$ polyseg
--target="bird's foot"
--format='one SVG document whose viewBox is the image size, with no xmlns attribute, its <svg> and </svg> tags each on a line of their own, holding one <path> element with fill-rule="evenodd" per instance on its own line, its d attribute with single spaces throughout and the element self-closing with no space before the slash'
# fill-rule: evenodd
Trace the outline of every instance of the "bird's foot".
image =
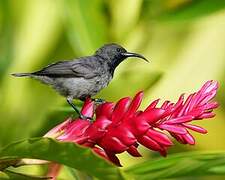
<svg viewBox="0 0 225 180">
<path fill-rule="evenodd" d="M 105 100 L 100 98 L 95 98 L 97 99 L 92 99 L 95 103 L 99 105 L 105 103 L 106 101 Z"/>
<path fill-rule="evenodd" d="M 79 117 L 81 119 L 86 120 L 93 121 L 93 118 L 91 117 L 89 117 L 82 115 L 80 112 Z"/>
<path fill-rule="evenodd" d="M 72 107 L 79 116 L 80 119 L 93 121 L 93 119 L 94 118 L 85 116 L 82 114 L 81 113 L 75 104 L 72 103 L 72 99 L 67 98 L 67 101 Z"/>
</svg>

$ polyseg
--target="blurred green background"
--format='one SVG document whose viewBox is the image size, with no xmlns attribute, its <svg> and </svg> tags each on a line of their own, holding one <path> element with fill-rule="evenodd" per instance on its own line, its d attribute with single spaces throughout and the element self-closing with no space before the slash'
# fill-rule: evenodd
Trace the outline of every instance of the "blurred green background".
<svg viewBox="0 0 225 180">
<path fill-rule="evenodd" d="M 124 96 L 132 96 L 139 90 L 144 90 L 145 96 L 143 107 L 147 105 L 150 101 L 160 97 L 164 100 L 167 99 L 175 101 L 181 93 L 185 92 L 189 93 L 198 90 L 205 81 L 212 79 L 219 81 L 220 87 L 217 98 L 221 106 L 216 112 L 216 118 L 197 123 L 205 127 L 209 133 L 205 135 L 194 134 L 198 143 L 194 146 L 186 146 L 175 144 L 170 153 L 185 151 L 204 150 L 225 150 L 225 109 L 224 83 L 225 77 L 225 0 L 219 0 L 104 0 L 2 0 L 0 4 L 0 123 L 0 148 L 9 143 L 14 141 L 31 137 L 41 136 L 56 124 L 72 114 L 71 108 L 65 103 L 65 99 L 61 97 L 50 88 L 32 79 L 20 79 L 12 77 L 9 73 L 35 71 L 48 64 L 58 60 L 69 59 L 94 53 L 96 49 L 106 43 L 115 42 L 120 44 L 130 51 L 141 53 L 151 61 L 149 64 L 131 59 L 124 62 L 117 68 L 114 78 L 110 85 L 97 96 L 110 101 L 115 101 Z M 142 148 L 145 158 L 131 158 L 126 154 L 120 155 L 124 166 L 126 166 L 143 161 L 157 155 Z"/>
</svg>

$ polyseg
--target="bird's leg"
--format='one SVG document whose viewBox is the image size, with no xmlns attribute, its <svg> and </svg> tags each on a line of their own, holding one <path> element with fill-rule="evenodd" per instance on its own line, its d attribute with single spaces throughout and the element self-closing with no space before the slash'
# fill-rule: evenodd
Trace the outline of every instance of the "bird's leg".
<svg viewBox="0 0 225 180">
<path fill-rule="evenodd" d="M 79 116 L 79 118 L 86 120 L 86 119 L 90 120 L 94 120 L 90 117 L 87 117 L 82 114 L 81 113 L 75 104 L 73 104 L 72 99 L 73 98 L 67 98 L 68 105 L 69 103 L 75 111 Z"/>
</svg>

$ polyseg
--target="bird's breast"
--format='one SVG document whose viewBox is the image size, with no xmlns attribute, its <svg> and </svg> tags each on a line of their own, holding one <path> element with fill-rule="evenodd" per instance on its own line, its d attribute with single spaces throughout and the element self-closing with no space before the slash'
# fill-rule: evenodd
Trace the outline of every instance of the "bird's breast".
<svg viewBox="0 0 225 180">
<path fill-rule="evenodd" d="M 109 83 L 111 81 L 112 77 L 110 74 L 103 74 L 100 76 L 95 78 L 95 87 L 93 87 L 93 93 L 96 94 L 101 90 L 106 87 Z"/>
<path fill-rule="evenodd" d="M 100 75 L 89 79 L 81 78 L 61 78 L 56 81 L 58 82 L 54 84 L 54 88 L 58 91 L 63 95 L 66 96 L 70 96 L 76 99 L 88 97 L 86 96 L 93 96 L 95 95 L 104 88 L 108 85 L 112 78 L 113 77 L 109 74 L 103 73 L 102 74 L 98 74 Z"/>
</svg>

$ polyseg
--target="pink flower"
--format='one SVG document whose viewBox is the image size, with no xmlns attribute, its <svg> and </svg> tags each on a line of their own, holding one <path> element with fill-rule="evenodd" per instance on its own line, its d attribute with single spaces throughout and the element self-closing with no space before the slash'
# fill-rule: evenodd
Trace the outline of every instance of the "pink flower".
<svg viewBox="0 0 225 180">
<path fill-rule="evenodd" d="M 218 87 L 218 83 L 213 81 L 207 81 L 198 92 L 189 95 L 185 101 L 184 99 L 184 95 L 181 95 L 177 102 L 173 103 L 169 101 L 165 101 L 161 106 L 158 106 L 159 99 L 152 102 L 144 111 L 138 110 L 139 107 L 143 98 L 143 92 L 138 92 L 132 100 L 130 97 L 121 98 L 117 103 L 106 102 L 94 108 L 94 103 L 89 99 L 86 100 L 81 111 L 83 115 L 90 117 L 96 116 L 95 121 L 91 122 L 87 120 L 77 119 L 75 120 L 69 119 L 49 131 L 45 136 L 48 137 L 54 137 L 60 141 L 67 141 L 76 143 L 91 148 L 94 152 L 117 165 L 120 166 L 120 162 L 116 155 L 125 151 L 126 151 L 131 155 L 137 157 L 141 156 L 137 149 L 139 144 L 140 144 L 151 150 L 159 152 L 161 155 L 166 156 L 168 148 L 173 145 L 173 144 L 168 135 L 168 133 L 176 139 L 179 143 L 194 145 L 195 141 L 194 137 L 190 134 L 189 130 L 195 131 L 204 134 L 208 132 L 205 129 L 196 125 L 190 124 L 194 120 L 200 120 L 204 118 L 211 118 L 216 115 L 211 111 L 218 107 L 218 103 L 210 100 L 216 95 Z"/>
</svg>

